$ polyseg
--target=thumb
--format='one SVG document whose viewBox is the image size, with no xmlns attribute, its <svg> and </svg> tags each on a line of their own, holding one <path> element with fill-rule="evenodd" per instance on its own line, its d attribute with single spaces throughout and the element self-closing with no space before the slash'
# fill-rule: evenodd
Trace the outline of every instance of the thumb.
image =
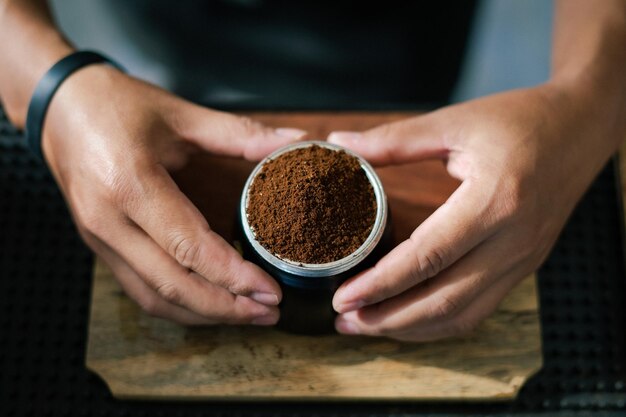
<svg viewBox="0 0 626 417">
<path fill-rule="evenodd" d="M 437 120 L 430 115 L 426 115 L 382 125 L 363 132 L 350 132 L 342 131 L 332 132 L 328 137 L 328 142 L 342 146 L 354 151 L 375 165 L 387 165 L 414 162 L 425 159 L 446 157 L 448 150 L 444 143 L 444 136 Z"/>
<path fill-rule="evenodd" d="M 271 128 L 264 125 L 247 117 L 214 110 L 193 104 L 188 104 L 179 117 L 176 128 L 180 135 L 185 139 L 212 153 L 245 158 L 251 160 L 259 160 L 276 149 L 288 144 L 302 139 L 306 136 L 307 132 L 303 130 L 292 128 Z"/>
</svg>

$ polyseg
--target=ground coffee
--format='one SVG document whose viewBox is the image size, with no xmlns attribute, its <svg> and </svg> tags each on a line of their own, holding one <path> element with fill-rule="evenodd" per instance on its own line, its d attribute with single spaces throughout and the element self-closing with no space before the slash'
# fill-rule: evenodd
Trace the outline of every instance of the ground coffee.
<svg viewBox="0 0 626 417">
<path fill-rule="evenodd" d="M 373 188 L 357 159 L 343 151 L 337 151 L 315 145 L 289 151 L 266 163 L 253 181 L 249 193 L 247 212 L 248 221 L 259 243 L 270 252 L 284 259 L 302 263 L 317 264 L 335 261 L 350 255 L 363 244 L 371 231 L 375 220 L 377 207 Z"/>
</svg>

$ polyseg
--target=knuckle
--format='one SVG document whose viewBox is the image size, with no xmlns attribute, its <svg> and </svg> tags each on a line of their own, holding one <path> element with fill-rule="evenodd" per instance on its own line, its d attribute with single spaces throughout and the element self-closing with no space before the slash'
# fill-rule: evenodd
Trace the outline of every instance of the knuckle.
<svg viewBox="0 0 626 417">
<path fill-rule="evenodd" d="M 398 333 L 399 329 L 396 328 L 396 327 L 384 322 L 381 322 L 376 326 L 369 331 L 370 334 L 374 336 L 378 336 L 391 337 Z"/>
<path fill-rule="evenodd" d="M 260 314 L 255 311 L 255 303 L 242 296 L 231 295 L 230 301 L 223 303 L 217 303 L 209 297 L 204 297 L 204 301 L 200 299 L 195 311 L 199 314 L 217 323 L 226 324 L 246 324 Z"/>
<path fill-rule="evenodd" d="M 235 271 L 243 272 L 246 265 L 244 259 L 237 259 L 232 262 L 221 265 L 216 265 L 215 276 L 213 277 L 217 284 L 228 290 L 230 293 L 240 295 L 248 295 L 255 290 L 252 283 L 246 280 L 238 279 Z"/>
<path fill-rule="evenodd" d="M 392 163 L 395 162 L 394 154 L 396 153 L 394 143 L 390 139 L 393 133 L 392 125 L 387 123 L 383 125 L 376 128 L 375 133 L 376 136 L 381 138 L 381 143 L 384 144 L 382 151 L 384 158 L 388 160 Z"/>
<path fill-rule="evenodd" d="M 393 337 L 398 334 L 403 332 L 413 324 L 410 320 L 395 320 L 391 317 L 383 314 L 379 311 L 373 310 L 377 307 L 374 307 L 357 314 L 358 320 L 360 322 L 359 327 L 364 334 L 375 336 Z"/>
<path fill-rule="evenodd" d="M 156 291 L 159 296 L 164 300 L 172 304 L 180 304 L 181 300 L 181 293 L 179 289 L 178 289 L 176 285 L 170 282 L 164 282 L 157 286 Z"/>
<path fill-rule="evenodd" d="M 120 207 L 122 195 L 126 196 L 130 193 L 122 190 L 122 185 L 116 186 L 100 183 L 96 185 L 94 192 L 91 190 L 74 190 L 70 191 L 69 197 L 74 215 L 79 226 L 92 233 L 97 236 L 100 236 L 110 228 L 110 217 L 111 211 L 115 211 L 115 207 Z"/>
<path fill-rule="evenodd" d="M 120 206 L 125 204 L 129 195 L 128 178 L 124 173 L 120 172 L 109 176 L 103 180 L 102 186 L 104 198 L 117 206 Z"/>
<path fill-rule="evenodd" d="M 146 158 L 135 153 L 131 153 L 127 155 L 124 155 L 124 159 L 111 164 L 110 168 L 97 173 L 97 182 L 100 186 L 101 192 L 106 199 L 112 203 L 117 205 L 124 204 L 131 193 L 135 181 L 142 178 L 145 172 L 146 162 Z"/>
<path fill-rule="evenodd" d="M 431 314 L 433 319 L 440 319 L 447 320 L 453 318 L 459 312 L 460 308 L 459 303 L 449 296 L 442 294 L 438 294 L 434 299 L 433 303 L 432 301 Z"/>
<path fill-rule="evenodd" d="M 193 110 L 200 109 L 200 111 L 206 110 L 192 105 L 190 107 L 186 105 L 187 103 L 177 97 L 170 97 L 170 100 L 168 100 L 163 103 L 165 107 L 169 127 L 175 132 L 182 136 L 185 136 L 189 129 L 190 124 L 189 121 L 189 110 Z"/>
<path fill-rule="evenodd" d="M 216 323 L 225 324 L 230 324 L 229 320 L 233 315 L 232 309 L 223 306 L 219 306 L 211 299 L 208 298 L 204 300 L 198 300 L 198 304 L 194 307 L 194 311 L 198 314 L 205 318 L 210 320 Z"/>
<path fill-rule="evenodd" d="M 106 217 L 103 211 L 103 206 L 92 203 L 78 203 L 74 208 L 76 220 L 79 225 L 79 230 L 84 231 L 85 236 L 102 236 L 104 233 L 110 226 Z"/>
<path fill-rule="evenodd" d="M 141 199 L 145 198 L 158 191 L 153 185 L 153 177 L 158 174 L 158 166 L 150 154 L 135 152 L 127 156 L 125 160 L 115 164 L 115 167 L 107 172 L 102 173 L 99 182 L 103 199 L 111 204 L 127 213 L 133 211 Z"/>
<path fill-rule="evenodd" d="M 526 204 L 530 202 L 523 183 L 517 179 L 510 179 L 501 188 L 501 192 L 499 192 L 498 204 L 495 205 L 498 215 L 497 216 L 499 221 L 509 221 L 515 219 L 519 215 L 524 204 Z"/>
<path fill-rule="evenodd" d="M 226 307 L 218 314 L 221 321 L 226 324 L 249 324 L 256 318 L 270 314 L 276 310 L 266 307 L 261 307 L 256 303 L 244 296 L 234 296 L 233 303 Z"/>
<path fill-rule="evenodd" d="M 196 241 L 190 237 L 176 233 L 170 240 L 168 251 L 175 259 L 178 263 L 186 268 L 193 269 L 197 267 L 199 261 L 200 247 Z"/>
<path fill-rule="evenodd" d="M 384 139 L 391 137 L 394 132 L 394 126 L 397 126 L 397 124 L 395 125 L 391 123 L 387 123 L 377 127 L 374 131 L 376 135 L 376 136 L 380 137 Z M 391 149 L 391 147 L 388 148 Z"/>
<path fill-rule="evenodd" d="M 256 303 L 244 296 L 235 295 L 237 296 L 233 296 L 233 302 L 226 307 L 222 312 L 224 318 L 232 318 L 238 320 L 243 320 L 248 321 L 265 312 L 265 308 L 259 308 Z"/>
<path fill-rule="evenodd" d="M 242 295 L 248 295 L 254 291 L 248 284 L 240 282 L 236 280 L 229 279 L 228 277 L 223 278 L 224 285 L 227 289 L 227 290 L 233 294 Z"/>
<path fill-rule="evenodd" d="M 253 136 L 261 130 L 261 125 L 257 122 L 248 117 L 244 116 L 237 116 L 238 118 L 237 120 L 240 127 L 244 136 Z"/>
<path fill-rule="evenodd" d="M 437 250 L 433 249 L 425 252 L 416 252 L 415 255 L 413 268 L 411 268 L 413 282 L 417 283 L 433 277 L 443 270 L 445 263 L 443 255 Z"/>
<path fill-rule="evenodd" d="M 144 312 L 150 316 L 155 317 L 160 317 L 161 315 L 159 300 L 154 296 L 149 294 L 145 294 L 140 296 L 136 301 L 139 306 Z"/>
</svg>

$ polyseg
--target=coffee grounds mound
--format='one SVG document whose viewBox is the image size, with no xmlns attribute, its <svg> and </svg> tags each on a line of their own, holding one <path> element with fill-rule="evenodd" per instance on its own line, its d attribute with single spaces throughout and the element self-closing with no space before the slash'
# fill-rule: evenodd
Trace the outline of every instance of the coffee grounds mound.
<svg viewBox="0 0 626 417">
<path fill-rule="evenodd" d="M 270 252 L 281 258 L 300 263 L 318 264 L 336 261 L 353 253 L 364 243 L 372 229 L 376 216 L 377 206 L 373 188 L 357 158 L 345 153 L 314 145 L 287 152 L 265 163 L 251 185 L 247 210 L 248 221 L 259 243 Z"/>
</svg>

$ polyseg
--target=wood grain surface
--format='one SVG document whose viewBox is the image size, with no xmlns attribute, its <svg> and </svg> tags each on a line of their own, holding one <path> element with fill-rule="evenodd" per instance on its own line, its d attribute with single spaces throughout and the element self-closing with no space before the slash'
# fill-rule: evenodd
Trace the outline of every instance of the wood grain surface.
<svg viewBox="0 0 626 417">
<path fill-rule="evenodd" d="M 401 343 L 386 339 L 335 335 L 310 337 L 291 335 L 271 328 L 229 327 L 186 328 L 146 315 L 122 293 L 109 270 L 98 260 L 95 267 L 86 365 L 104 379 L 117 398 L 257 400 L 431 400 L 512 399 L 526 379 L 540 368 L 542 359 L 535 277 L 525 280 L 507 296 L 493 316 L 488 319 L 470 336 L 426 344 Z M 237 208 L 243 184 L 254 163 L 199 154 L 174 176 L 178 184 L 206 216 L 212 228 L 232 242 Z M 441 161 L 429 161 L 378 170 L 388 196 L 393 218 L 395 239 L 402 241 L 455 190 L 459 183 L 448 176 Z M 272 126 L 298 127 L 309 130 L 311 139 L 324 139 L 332 129 L 359 130 L 413 115 L 406 113 L 252 113 L 252 117 Z"/>
</svg>

